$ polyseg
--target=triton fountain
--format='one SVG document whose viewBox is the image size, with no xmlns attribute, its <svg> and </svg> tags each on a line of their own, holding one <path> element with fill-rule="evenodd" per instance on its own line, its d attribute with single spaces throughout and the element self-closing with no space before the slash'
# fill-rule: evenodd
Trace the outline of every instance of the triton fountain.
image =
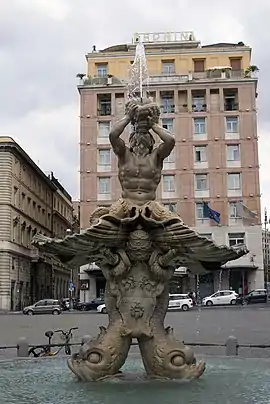
<svg viewBox="0 0 270 404">
<path fill-rule="evenodd" d="M 62 240 L 49 238 L 42 235 L 36 235 L 33 240 L 34 244 L 59 258 L 62 262 L 70 265 L 79 266 L 94 262 L 100 267 L 106 279 L 105 301 L 109 318 L 108 328 L 102 327 L 99 336 L 85 344 L 78 353 L 68 360 L 68 367 L 82 381 L 99 380 L 110 377 L 122 377 L 120 370 L 125 363 L 133 338 L 137 339 L 144 367 L 147 375 L 152 378 L 189 379 L 199 378 L 205 370 L 205 364 L 202 360 L 197 364 L 192 350 L 174 338 L 172 329 L 164 326 L 164 319 L 167 311 L 169 295 L 169 281 L 177 267 L 184 266 L 194 273 L 201 273 L 217 270 L 228 261 L 237 259 L 248 252 L 244 247 L 233 248 L 218 245 L 190 229 L 177 214 L 168 210 L 156 200 L 156 191 L 160 182 L 164 159 L 169 156 L 175 146 L 175 139 L 171 132 L 158 125 L 160 113 L 159 107 L 143 94 L 143 87 L 148 79 L 143 44 L 138 44 L 128 90 L 129 96 L 124 117 L 113 126 L 110 135 L 111 146 L 118 159 L 118 176 L 122 190 L 122 197 L 109 208 L 105 207 L 95 209 L 90 218 L 90 227 L 79 234 L 71 235 Z M 119 137 L 130 123 L 133 129 L 129 138 L 129 146 Z M 159 139 L 159 145 L 155 147 L 155 137 Z"/>
</svg>

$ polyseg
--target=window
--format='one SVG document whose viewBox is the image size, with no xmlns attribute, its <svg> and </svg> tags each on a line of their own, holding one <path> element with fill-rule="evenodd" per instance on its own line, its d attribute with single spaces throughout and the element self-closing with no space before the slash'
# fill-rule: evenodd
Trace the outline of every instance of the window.
<svg viewBox="0 0 270 404">
<path fill-rule="evenodd" d="M 111 94 L 98 94 L 97 97 L 98 109 L 97 113 L 101 116 L 106 116 L 111 115 Z"/>
<path fill-rule="evenodd" d="M 205 70 L 205 60 L 203 59 L 198 59 L 196 60 L 197 59 L 193 60 L 194 66 L 194 72 L 204 72 Z"/>
<path fill-rule="evenodd" d="M 166 164 L 167 163 L 175 163 L 175 150 L 174 148 L 168 157 L 164 159 L 164 163 Z M 164 168 L 166 168 L 165 166 Z"/>
<path fill-rule="evenodd" d="M 229 240 L 229 246 L 233 246 L 238 245 L 245 244 L 245 233 L 230 233 L 228 234 Z"/>
<path fill-rule="evenodd" d="M 194 118 L 194 134 L 205 134 L 206 132 L 206 127 L 205 118 Z"/>
<path fill-rule="evenodd" d="M 169 74 L 174 74 L 175 72 L 175 70 L 174 61 L 162 61 L 162 73 L 164 74 L 171 75 Z"/>
<path fill-rule="evenodd" d="M 18 204 L 18 187 L 14 186 L 13 193 L 13 198 L 14 202 L 13 202 L 16 207 Z"/>
<path fill-rule="evenodd" d="M 101 122 L 98 122 L 98 136 L 101 138 L 107 138 L 109 137 L 110 129 L 110 121 L 105 121 Z"/>
<path fill-rule="evenodd" d="M 239 145 L 240 144 L 235 144 L 237 145 L 227 145 L 227 161 L 238 161 L 240 160 Z"/>
<path fill-rule="evenodd" d="M 36 307 L 43 306 L 47 305 L 47 301 L 43 300 L 40 301 L 35 304 Z"/>
<path fill-rule="evenodd" d="M 110 194 L 110 177 L 99 177 L 98 180 L 98 193 L 101 194 Z"/>
<path fill-rule="evenodd" d="M 108 72 L 107 73 L 108 67 L 108 65 L 106 64 L 96 64 L 96 72 L 98 77 L 102 77 L 107 76 Z"/>
<path fill-rule="evenodd" d="M 235 71 L 240 71 L 242 66 L 241 67 L 242 63 L 242 58 L 232 58 L 230 59 L 231 69 Z"/>
<path fill-rule="evenodd" d="M 175 112 L 174 97 L 174 93 L 171 91 L 164 91 L 166 92 L 161 92 L 161 112 L 165 114 L 166 113 L 173 113 Z"/>
<path fill-rule="evenodd" d="M 21 196 L 21 209 L 24 210 L 26 209 L 25 203 L 26 199 L 26 197 L 25 193 L 22 193 Z"/>
<path fill-rule="evenodd" d="M 206 150 L 206 146 L 195 146 L 195 162 L 206 162 L 207 160 Z"/>
<path fill-rule="evenodd" d="M 166 192 L 175 192 L 175 176 L 173 175 L 164 175 L 163 178 L 163 191 Z"/>
<path fill-rule="evenodd" d="M 194 97 L 192 101 L 192 106 L 193 112 L 202 112 L 206 111 L 206 106 L 205 99 L 206 98 L 202 97 L 197 96 L 199 97 Z"/>
<path fill-rule="evenodd" d="M 241 189 L 241 182 L 240 173 L 229 173 L 228 176 L 228 189 L 230 190 L 234 190 Z"/>
<path fill-rule="evenodd" d="M 195 179 L 196 185 L 195 183 L 196 189 L 198 191 L 208 190 L 208 187 L 207 174 L 197 174 L 195 175 Z"/>
<path fill-rule="evenodd" d="M 237 133 L 239 132 L 238 117 L 226 117 L 226 132 L 229 133 Z"/>
<path fill-rule="evenodd" d="M 111 150 L 109 149 L 102 149 L 98 150 L 98 161 L 99 165 L 110 165 L 111 163 Z"/>
<path fill-rule="evenodd" d="M 200 220 L 204 219 L 208 219 L 208 218 L 204 216 L 204 207 L 203 203 L 196 203 L 196 219 Z"/>
<path fill-rule="evenodd" d="M 235 202 L 229 202 L 229 217 L 233 219 L 235 219 L 239 217 L 237 210 L 237 203 Z"/>
<path fill-rule="evenodd" d="M 162 119 L 162 124 L 163 128 L 164 128 L 170 131 L 171 132 L 173 132 L 173 119 Z"/>
<path fill-rule="evenodd" d="M 176 212 L 177 211 L 177 207 L 176 203 L 164 203 L 164 205 L 168 210 L 172 212 Z"/>
<path fill-rule="evenodd" d="M 225 89 L 223 90 L 224 94 L 224 110 L 227 111 L 234 111 L 238 110 L 238 89 L 233 88 L 231 89 Z"/>
</svg>

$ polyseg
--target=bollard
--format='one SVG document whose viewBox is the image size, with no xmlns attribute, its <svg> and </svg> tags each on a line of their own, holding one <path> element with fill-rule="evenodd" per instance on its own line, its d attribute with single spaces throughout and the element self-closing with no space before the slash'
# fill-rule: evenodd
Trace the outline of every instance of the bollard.
<svg viewBox="0 0 270 404">
<path fill-rule="evenodd" d="M 81 345 L 83 345 L 88 342 L 92 339 L 90 335 L 84 335 L 82 338 Z"/>
<path fill-rule="evenodd" d="M 21 338 L 20 338 L 17 344 L 17 356 L 20 357 L 28 357 L 29 347 L 29 343 L 27 339 L 23 337 Z"/>
<path fill-rule="evenodd" d="M 225 343 L 226 349 L 226 356 L 238 356 L 238 350 L 239 346 L 237 338 L 234 336 L 229 336 Z"/>
</svg>

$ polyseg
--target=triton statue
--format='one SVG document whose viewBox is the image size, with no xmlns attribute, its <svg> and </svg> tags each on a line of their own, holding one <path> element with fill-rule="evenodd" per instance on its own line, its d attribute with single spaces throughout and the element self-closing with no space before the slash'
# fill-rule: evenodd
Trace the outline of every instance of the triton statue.
<svg viewBox="0 0 270 404">
<path fill-rule="evenodd" d="M 109 208 L 97 208 L 90 217 L 90 227 L 81 233 L 68 236 L 63 240 L 51 239 L 41 235 L 35 236 L 33 243 L 58 257 L 61 261 L 70 265 L 79 266 L 94 262 L 100 267 L 106 279 L 105 301 L 109 319 L 109 328 L 102 327 L 98 337 L 86 343 L 68 362 L 69 367 L 80 380 L 101 380 L 105 377 L 116 377 L 126 360 L 133 337 L 137 339 L 143 362 L 147 375 L 151 377 L 168 378 L 198 378 L 204 372 L 205 366 L 204 362 L 196 363 L 192 350 L 173 337 L 173 331 L 170 327 L 164 328 L 164 319 L 167 311 L 169 296 L 169 281 L 177 267 L 184 266 L 194 273 L 205 273 L 212 270 L 219 270 L 221 265 L 228 261 L 236 259 L 248 252 L 243 248 L 236 249 L 218 245 L 187 227 L 177 214 L 168 210 L 156 200 L 156 191 L 159 184 L 164 160 L 172 151 L 175 143 L 174 136 L 167 130 L 158 125 L 160 112 L 158 106 L 149 100 L 143 102 L 131 101 L 127 103 L 125 116 L 112 129 L 110 136 L 111 145 L 118 158 L 119 178 L 122 190 L 122 197 Z M 130 136 L 128 148 L 120 136 L 130 122 L 134 129 Z M 161 143 L 155 148 L 154 136 L 160 137 Z"/>
</svg>

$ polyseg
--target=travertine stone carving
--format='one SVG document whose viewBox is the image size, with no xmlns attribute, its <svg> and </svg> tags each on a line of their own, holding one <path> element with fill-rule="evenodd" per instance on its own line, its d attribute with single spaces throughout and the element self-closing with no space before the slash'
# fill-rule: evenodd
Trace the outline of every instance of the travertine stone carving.
<svg viewBox="0 0 270 404">
<path fill-rule="evenodd" d="M 235 249 L 224 246 L 218 246 L 213 242 L 191 230 L 176 213 L 171 212 L 155 200 L 157 187 L 160 181 L 163 161 L 171 152 L 175 143 L 173 134 L 158 125 L 159 108 L 147 100 L 142 103 L 128 102 L 125 117 L 115 125 L 110 134 L 110 140 L 114 151 L 118 157 L 119 180 L 122 188 L 122 197 L 109 208 L 97 208 L 90 217 L 90 227 L 81 233 L 68 236 L 63 240 L 50 239 L 40 235 L 36 236 L 33 242 L 56 256 L 63 262 L 78 266 L 93 262 L 100 266 L 106 279 L 105 301 L 110 323 L 106 330 L 103 326 L 98 337 L 84 345 L 79 352 L 68 361 L 69 368 L 82 380 L 99 380 L 105 377 L 116 376 L 126 359 L 132 339 L 137 338 L 146 372 L 150 377 L 181 378 L 197 378 L 203 373 L 205 366 L 203 362 L 196 364 L 192 350 L 174 338 L 171 328 L 164 329 L 164 320 L 168 305 L 169 294 L 168 283 L 176 268 L 186 265 L 193 273 L 202 273 L 213 270 L 219 270 L 221 265 L 230 260 L 234 260 L 248 252 L 242 247 Z M 131 121 L 135 128 L 130 137 L 130 147 L 126 146 L 120 136 L 124 129 Z M 154 148 L 154 138 L 150 131 L 158 136 L 162 142 L 158 147 Z"/>
</svg>

